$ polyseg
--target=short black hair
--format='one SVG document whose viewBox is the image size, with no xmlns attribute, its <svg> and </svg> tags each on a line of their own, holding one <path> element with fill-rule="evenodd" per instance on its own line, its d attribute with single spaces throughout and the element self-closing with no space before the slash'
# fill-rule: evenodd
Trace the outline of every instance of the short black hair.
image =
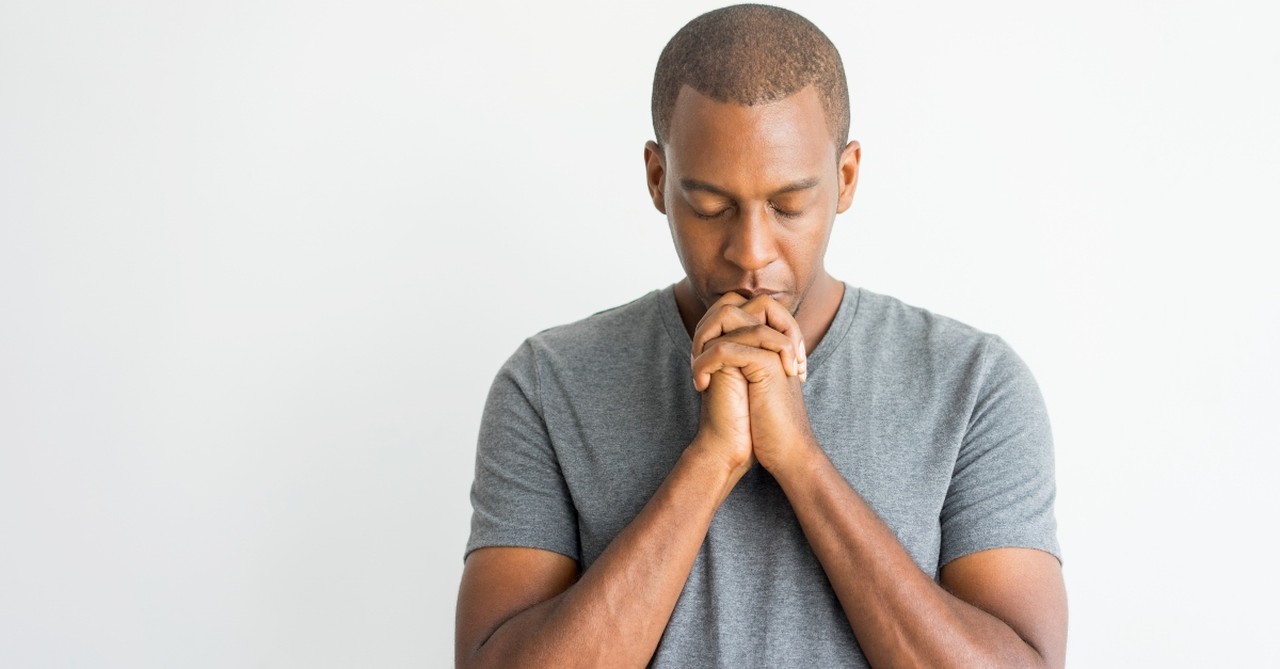
<svg viewBox="0 0 1280 669">
<path fill-rule="evenodd" d="M 651 108 L 656 139 L 661 146 L 668 140 L 671 118 L 679 92 L 685 85 L 720 102 L 753 105 L 782 99 L 812 84 L 820 95 L 837 150 L 841 150 L 847 141 L 850 121 L 848 87 L 840 55 L 832 42 L 811 22 L 792 11 L 767 5 L 741 4 L 710 11 L 691 20 L 671 38 L 659 57 L 653 84 Z"/>
</svg>

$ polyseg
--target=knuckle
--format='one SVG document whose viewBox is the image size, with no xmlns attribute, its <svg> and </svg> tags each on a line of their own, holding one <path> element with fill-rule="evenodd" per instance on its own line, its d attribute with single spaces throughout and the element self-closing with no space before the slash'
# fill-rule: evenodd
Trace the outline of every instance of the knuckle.
<svg viewBox="0 0 1280 669">
<path fill-rule="evenodd" d="M 713 305 L 713 307 L 734 306 L 742 304 L 746 301 L 743 297 L 735 292 L 730 291 L 721 296 Z"/>
<path fill-rule="evenodd" d="M 752 313 L 744 309 L 734 306 L 726 309 L 726 319 L 739 324 L 757 322 L 759 319 Z"/>
<path fill-rule="evenodd" d="M 706 358 L 711 359 L 719 356 L 726 342 L 722 339 L 714 339 L 705 343 L 702 350 L 702 354 L 698 359 Z"/>
</svg>

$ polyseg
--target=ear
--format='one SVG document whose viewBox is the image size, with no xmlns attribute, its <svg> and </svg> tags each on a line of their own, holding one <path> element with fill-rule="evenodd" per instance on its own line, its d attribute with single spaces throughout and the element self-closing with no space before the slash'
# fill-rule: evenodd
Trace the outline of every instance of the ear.
<svg viewBox="0 0 1280 669">
<path fill-rule="evenodd" d="M 665 214 L 665 199 L 664 195 L 665 183 L 665 157 L 662 149 L 656 142 L 651 140 L 646 143 L 644 151 L 648 189 L 655 208 L 661 213 Z"/>
<path fill-rule="evenodd" d="M 848 143 L 842 151 L 838 160 L 839 193 L 837 208 L 837 213 L 843 213 L 850 207 L 856 188 L 860 164 L 860 144 L 855 140 Z"/>
</svg>

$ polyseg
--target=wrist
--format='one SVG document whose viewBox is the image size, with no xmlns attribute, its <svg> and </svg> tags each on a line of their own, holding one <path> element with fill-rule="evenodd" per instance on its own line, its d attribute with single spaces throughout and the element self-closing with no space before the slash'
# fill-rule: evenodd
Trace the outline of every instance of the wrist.
<svg viewBox="0 0 1280 669">
<path fill-rule="evenodd" d="M 731 449 L 717 443 L 714 439 L 699 435 L 686 448 L 680 459 L 680 463 L 693 471 L 696 475 L 709 489 L 719 491 L 721 502 L 746 472 L 755 464 L 755 459 L 748 450 L 746 458 L 737 457 Z"/>
<path fill-rule="evenodd" d="M 785 456 L 761 463 L 784 488 L 813 479 L 818 470 L 824 466 L 831 466 L 825 453 L 813 436 L 802 439 L 791 448 L 784 450 Z"/>
</svg>

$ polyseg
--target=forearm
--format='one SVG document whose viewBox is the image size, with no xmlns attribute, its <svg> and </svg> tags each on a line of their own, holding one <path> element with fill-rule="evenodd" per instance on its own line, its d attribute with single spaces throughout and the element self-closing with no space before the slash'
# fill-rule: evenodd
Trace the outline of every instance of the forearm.
<svg viewBox="0 0 1280 669">
<path fill-rule="evenodd" d="M 792 468 L 774 472 L 794 510 L 806 536 L 834 588 L 859 643 L 873 667 L 1047 667 L 1041 655 L 1004 622 L 947 592 L 917 566 L 890 529 L 837 471 L 816 444 Z"/>
<path fill-rule="evenodd" d="M 706 454 L 694 444 L 688 448 L 649 502 L 575 584 L 563 592 L 506 620 L 470 657 L 469 667 L 547 667 L 644 666 L 650 661 L 686 581 L 717 508 L 742 474 L 715 457 Z"/>
</svg>

